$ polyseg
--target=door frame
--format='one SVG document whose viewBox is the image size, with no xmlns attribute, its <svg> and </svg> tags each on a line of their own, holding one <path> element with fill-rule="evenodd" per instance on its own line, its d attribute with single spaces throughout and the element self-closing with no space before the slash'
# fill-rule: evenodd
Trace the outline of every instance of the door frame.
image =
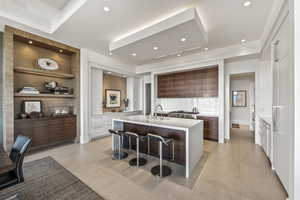
<svg viewBox="0 0 300 200">
<path fill-rule="evenodd" d="M 231 131 L 231 88 L 230 79 L 231 75 L 241 74 L 248 73 L 254 73 L 255 79 L 255 104 L 257 108 L 258 102 L 258 93 L 257 95 L 258 89 L 258 76 L 257 69 L 255 66 L 255 70 L 248 70 L 250 69 L 236 71 L 234 72 L 225 73 L 225 139 L 230 140 L 231 136 L 230 129 Z M 255 142 L 256 144 L 260 144 L 260 138 L 258 134 L 258 130 L 257 117 L 258 115 L 257 110 L 256 108 L 255 117 L 255 128 L 254 132 L 255 138 Z"/>
</svg>

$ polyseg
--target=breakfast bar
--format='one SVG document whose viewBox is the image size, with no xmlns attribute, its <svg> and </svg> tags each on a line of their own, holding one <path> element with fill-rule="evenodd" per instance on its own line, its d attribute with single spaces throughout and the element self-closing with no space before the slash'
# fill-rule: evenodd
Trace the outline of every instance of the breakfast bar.
<svg viewBox="0 0 300 200">
<path fill-rule="evenodd" d="M 156 117 L 140 115 L 136 115 L 134 116 L 130 116 L 114 119 L 112 121 L 112 128 L 116 130 L 122 130 L 128 132 L 133 132 L 142 136 L 146 136 L 148 133 L 164 137 L 172 138 L 174 141 L 174 155 L 173 160 L 169 159 L 173 156 L 172 153 L 171 146 L 165 147 L 164 151 L 163 158 L 172 162 L 174 162 L 185 167 L 185 177 L 189 178 L 194 169 L 200 160 L 202 156 L 203 152 L 203 120 L 186 119 L 182 119 L 165 117 Z M 150 147 L 150 151 L 152 156 L 158 157 L 158 145 L 156 141 L 152 141 Z M 112 151 L 116 150 L 119 143 L 119 137 L 112 135 Z M 140 144 L 139 151 L 146 154 L 148 151 L 148 144 L 146 140 Z M 123 143 L 123 148 L 126 148 L 126 142 Z M 134 149 L 135 147 L 131 147 Z"/>
</svg>

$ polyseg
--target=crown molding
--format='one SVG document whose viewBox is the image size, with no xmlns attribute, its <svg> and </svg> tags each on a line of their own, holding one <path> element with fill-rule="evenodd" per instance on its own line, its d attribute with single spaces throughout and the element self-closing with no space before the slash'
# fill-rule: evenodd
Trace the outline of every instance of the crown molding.
<svg viewBox="0 0 300 200">
<path fill-rule="evenodd" d="M 273 37 L 274 33 L 274 30 L 276 33 L 276 31 L 283 21 L 288 14 L 289 12 L 289 4 L 288 0 L 275 0 L 275 1 L 272 7 L 271 12 L 267 21 L 266 25 L 265 25 L 263 33 L 260 39 L 261 45 L 261 49 L 264 50 L 268 44 L 269 44 Z"/>
</svg>

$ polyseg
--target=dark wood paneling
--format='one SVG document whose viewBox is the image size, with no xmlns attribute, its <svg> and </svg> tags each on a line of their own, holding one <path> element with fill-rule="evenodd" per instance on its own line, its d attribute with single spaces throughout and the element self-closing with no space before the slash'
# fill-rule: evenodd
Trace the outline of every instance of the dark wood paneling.
<svg viewBox="0 0 300 200">
<path fill-rule="evenodd" d="M 203 135 L 204 133 L 204 139 L 216 141 L 218 141 L 219 136 L 218 135 L 219 131 L 218 127 L 218 117 L 211 117 L 197 116 L 198 121 L 199 120 L 203 120 L 204 124 L 204 130 Z M 165 114 L 158 113 L 157 112 L 158 116 L 170 117 L 179 118 L 183 118 L 194 119 L 192 115 L 189 118 L 187 115 L 174 113 L 173 114 L 169 114 L 163 113 Z"/>
<path fill-rule="evenodd" d="M 197 119 L 205 121 L 204 122 L 204 139 L 212 140 L 217 141 L 218 141 L 218 118 L 216 117 L 206 117 L 198 116 Z"/>
<path fill-rule="evenodd" d="M 158 98 L 182 98 L 205 97 L 218 97 L 218 66 L 213 67 L 185 72 L 173 73 L 174 74 L 158 75 Z"/>
<path fill-rule="evenodd" d="M 45 118 L 33 119 L 15 120 L 15 139 L 19 135 L 23 135 L 28 137 L 32 139 L 32 143 L 31 148 L 34 149 L 42 147 L 49 146 L 53 145 L 53 144 L 65 141 L 73 141 L 76 136 L 76 116 L 62 116 L 60 117 L 49 117 Z"/>
<path fill-rule="evenodd" d="M 186 156 L 185 141 L 185 135 L 184 131 L 155 127 L 151 127 L 142 125 L 128 123 L 124 123 L 124 130 L 127 131 L 137 133 L 137 134 L 145 136 L 149 133 L 160 135 L 160 136 L 173 138 L 175 141 L 175 158 L 174 162 L 183 165 L 185 165 L 185 159 L 186 161 L 185 154 Z M 167 160 L 170 160 L 172 156 L 172 146 L 171 144 L 167 146 L 164 145 L 163 149 L 164 155 L 163 153 L 163 158 Z M 158 148 L 159 150 L 158 142 L 154 140 L 151 140 L 150 147 L 151 156 L 152 155 L 158 157 Z M 145 153 L 147 153 L 147 140 L 141 142 L 140 147 L 140 152 Z M 132 138 L 132 148 L 136 150 L 136 140 Z"/>
</svg>

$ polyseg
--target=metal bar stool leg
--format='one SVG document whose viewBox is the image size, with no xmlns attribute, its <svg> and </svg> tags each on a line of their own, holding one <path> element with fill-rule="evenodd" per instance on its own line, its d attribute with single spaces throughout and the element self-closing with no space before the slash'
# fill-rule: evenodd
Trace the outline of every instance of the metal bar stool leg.
<svg viewBox="0 0 300 200">
<path fill-rule="evenodd" d="M 131 144 L 131 138 L 132 137 L 128 136 L 129 143 L 129 147 L 128 152 L 132 151 L 131 150 L 132 145 Z"/>
<path fill-rule="evenodd" d="M 121 151 L 122 145 L 123 137 L 122 135 L 118 135 L 119 140 L 118 143 L 118 151 L 113 153 L 113 158 L 116 159 L 121 160 L 126 158 L 127 156 L 128 158 L 128 153 Z"/>
<path fill-rule="evenodd" d="M 150 137 L 148 137 L 148 148 L 147 146 L 148 151 L 148 155 L 150 155 Z"/>
<path fill-rule="evenodd" d="M 172 143 L 172 159 L 174 162 L 175 158 L 175 143 L 174 145 L 175 140 L 173 140 Z"/>
<path fill-rule="evenodd" d="M 159 154 L 160 164 L 156 166 L 155 166 L 151 169 L 151 173 L 155 176 L 159 176 L 161 178 L 171 175 L 172 171 L 170 167 L 163 165 L 163 151 L 162 146 L 163 148 L 163 144 L 160 140 L 159 143 Z"/>
<path fill-rule="evenodd" d="M 160 140 L 159 145 L 159 149 L 160 163 L 160 175 L 159 175 L 162 179 L 163 169 L 163 162 L 162 147 L 162 143 Z"/>
<path fill-rule="evenodd" d="M 137 167 L 139 167 L 139 140 L 140 139 L 136 138 L 136 148 L 137 158 L 136 156 L 137 160 Z"/>
<path fill-rule="evenodd" d="M 145 158 L 140 157 L 139 152 L 139 141 L 140 143 L 139 139 L 140 140 L 138 136 L 136 139 L 136 156 L 137 154 L 136 158 L 134 158 L 129 161 L 129 165 L 131 166 L 135 166 L 138 167 L 146 165 L 147 161 Z"/>
<path fill-rule="evenodd" d="M 120 159 L 121 151 L 121 147 L 122 143 L 121 145 L 122 136 L 120 134 L 119 138 L 119 142 L 118 151 L 119 155 L 118 153 L 118 159 Z"/>
</svg>

